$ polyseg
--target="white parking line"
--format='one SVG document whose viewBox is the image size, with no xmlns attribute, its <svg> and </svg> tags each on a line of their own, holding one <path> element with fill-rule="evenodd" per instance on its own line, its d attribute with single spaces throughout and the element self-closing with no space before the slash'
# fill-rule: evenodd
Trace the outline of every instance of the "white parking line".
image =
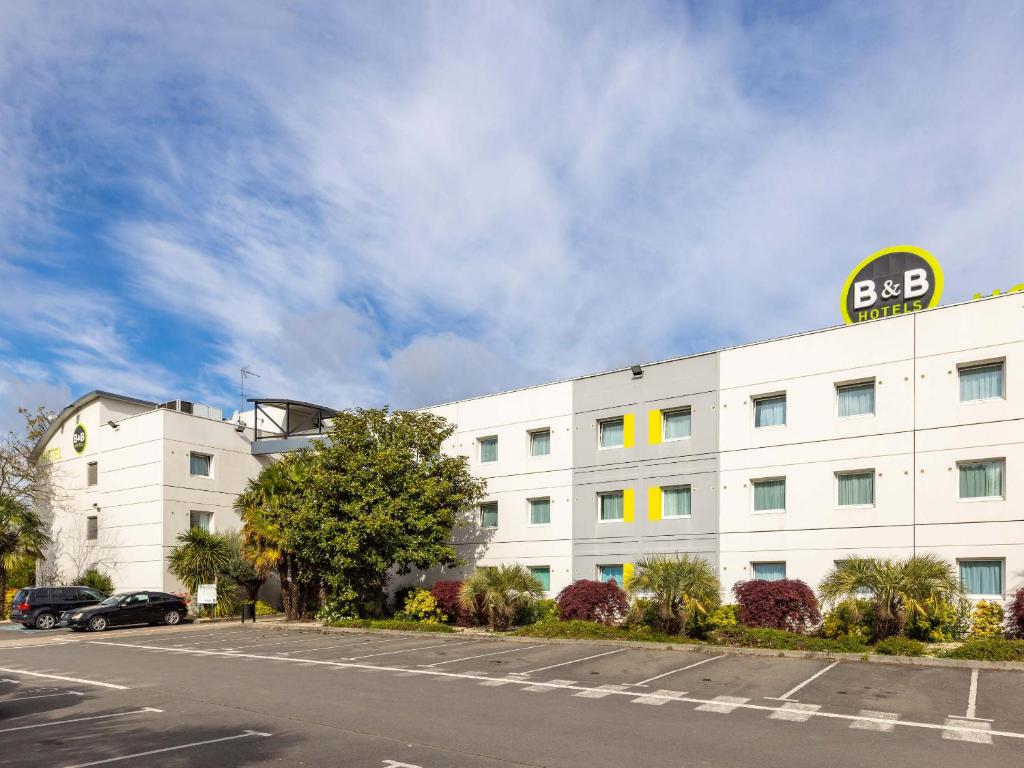
<svg viewBox="0 0 1024 768">
<path fill-rule="evenodd" d="M 810 677 L 797 685 L 780 697 L 765 697 L 771 699 L 783 701 L 791 700 L 791 696 L 813 681 L 820 677 L 839 664 L 841 662 L 837 661 L 820 670 Z"/>
<path fill-rule="evenodd" d="M 957 718 L 957 716 L 948 716 L 952 718 L 981 721 L 991 723 L 993 720 L 986 718 L 978 718 L 976 716 L 979 676 L 979 668 L 972 669 L 967 709 L 965 718 Z"/>
<path fill-rule="evenodd" d="M 62 696 L 84 696 L 83 693 L 75 691 L 68 691 L 66 692 L 62 692 L 20 697 L 18 698 L 0 700 L 0 704 L 4 704 L 21 701 L 40 699 Z"/>
<path fill-rule="evenodd" d="M 0 672 L 15 674 L 20 674 L 35 677 L 59 680 L 67 682 L 78 683 L 108 688 L 118 690 L 129 690 L 129 687 L 121 685 L 97 681 L 37 672 L 7 668 L 0 668 Z"/>
<path fill-rule="evenodd" d="M 179 745 L 127 755 L 68 766 L 63 768 L 84 768 L 159 754 L 176 751 L 251 737 L 271 737 L 269 733 L 247 730 L 241 733 L 231 736 Z"/>
<path fill-rule="evenodd" d="M 942 733 L 942 739 L 985 744 L 992 744 L 992 735 L 988 731 L 992 728 L 990 723 L 977 722 L 973 719 L 946 717 L 946 724 L 949 728 Z"/>
<path fill-rule="evenodd" d="M 464 644 L 472 642 L 479 642 L 474 640 L 469 640 L 452 643 L 447 642 L 436 645 L 406 649 L 402 649 L 393 651 L 381 652 L 353 657 L 348 657 L 343 660 L 350 661 L 386 655 L 390 655 L 431 649 L 448 646 L 452 646 Z"/>
<path fill-rule="evenodd" d="M 542 645 L 535 645 L 488 653 L 448 660 L 431 664 L 419 665 L 418 666 L 429 668 L 457 662 L 462 661 L 475 659 L 527 650 L 540 647 Z"/>
<path fill-rule="evenodd" d="M 285 658 L 255 654 L 233 654 L 222 652 L 201 650 L 185 651 L 169 648 L 155 649 L 171 653 L 188 653 L 199 655 L 316 665 L 335 668 L 373 671 L 406 672 L 419 675 L 456 678 L 486 685 L 507 684 L 527 686 L 541 684 L 535 681 L 507 676 L 501 679 L 490 678 L 484 675 L 433 669 L 410 669 L 394 666 L 381 666 L 343 661 Z M 974 727 L 961 727 L 935 723 L 894 719 L 900 717 L 895 714 L 862 710 L 858 715 L 820 710 L 810 713 L 812 717 L 850 722 L 852 727 L 873 729 L 877 726 L 913 728 L 943 732 L 950 729 L 960 731 L 983 731 L 991 735 L 1024 740 L 1024 732 L 1000 731 Z M 705 699 L 688 696 L 665 696 L 680 703 L 700 705 L 710 704 L 716 707 L 711 711 L 721 711 L 725 706 L 770 714 L 778 711 L 784 707 L 756 703 L 729 697 L 716 697 L 712 699 Z M 556 684 L 550 681 L 547 686 L 572 692 L 592 690 L 591 686 Z M 93 644 L 122 648 L 146 649 L 146 647 L 125 643 L 89 641 Z M 637 698 L 637 691 L 622 691 L 609 694 Z M 655 692 L 643 696 L 658 696 Z"/>
<path fill-rule="evenodd" d="M 84 717 L 58 721 L 51 721 L 29 725 L 0 729 L 0 733 L 4 733 L 66 724 L 127 716 L 146 713 L 162 713 L 164 710 L 148 707 L 126 712 L 114 713 Z"/>
<path fill-rule="evenodd" d="M 622 652 L 628 649 L 618 649 L 606 652 L 568 661 L 539 668 L 523 672 L 517 674 L 527 675 L 555 668 L 577 663 Z"/>
<path fill-rule="evenodd" d="M 633 686 L 644 686 L 652 681 L 660 679 L 666 676 L 690 669 L 725 657 L 727 655 L 725 654 L 719 656 L 708 658 L 683 667 L 660 674 L 637 683 L 627 684 Z"/>
</svg>

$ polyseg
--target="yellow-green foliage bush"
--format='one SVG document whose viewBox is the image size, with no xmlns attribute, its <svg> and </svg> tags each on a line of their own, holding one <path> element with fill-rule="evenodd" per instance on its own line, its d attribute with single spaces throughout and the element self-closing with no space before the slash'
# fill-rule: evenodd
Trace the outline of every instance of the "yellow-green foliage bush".
<svg viewBox="0 0 1024 768">
<path fill-rule="evenodd" d="M 423 589 L 417 589 L 409 594 L 405 601 L 404 608 L 400 615 L 395 614 L 397 618 L 427 623 L 439 623 L 444 621 L 445 615 L 439 608 L 437 600 L 429 590 Z"/>
<path fill-rule="evenodd" d="M 972 638 L 984 638 L 1001 636 L 1003 631 L 1004 609 L 999 603 L 982 600 L 977 603 L 971 616 L 971 627 L 970 634 Z"/>
<path fill-rule="evenodd" d="M 837 604 L 834 609 L 825 616 L 820 631 L 822 637 L 830 639 L 836 639 L 848 637 L 858 638 L 866 641 L 873 635 L 874 607 L 870 600 L 857 600 L 849 599 Z"/>
<path fill-rule="evenodd" d="M 727 627 L 739 626 L 739 610 L 740 606 L 736 604 L 722 604 L 706 618 L 709 630 L 714 630 Z"/>
<path fill-rule="evenodd" d="M 969 600 L 963 598 L 956 602 L 929 599 L 924 602 L 925 614 L 914 614 L 908 620 L 905 629 L 906 635 L 910 638 L 926 642 L 952 642 L 964 639 L 970 630 L 972 605 Z"/>
<path fill-rule="evenodd" d="M 263 601 L 256 601 L 256 616 L 265 616 L 277 614 L 279 611 L 269 604 Z"/>
<path fill-rule="evenodd" d="M 6 618 L 10 616 L 12 606 L 14 597 L 19 590 L 18 589 L 8 588 L 4 597 L 3 605 L 0 605 L 0 618 Z"/>
</svg>

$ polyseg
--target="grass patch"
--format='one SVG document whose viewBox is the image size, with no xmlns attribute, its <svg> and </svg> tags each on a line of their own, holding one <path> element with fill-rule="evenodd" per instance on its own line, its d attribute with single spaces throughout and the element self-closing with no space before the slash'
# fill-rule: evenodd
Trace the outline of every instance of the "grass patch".
<svg viewBox="0 0 1024 768">
<path fill-rule="evenodd" d="M 1024 640 L 1011 640 L 1002 638 L 969 639 L 958 647 L 940 652 L 940 657 L 946 658 L 970 660 L 1003 661 L 1013 661 L 1020 662 L 1024 661 Z"/>
<path fill-rule="evenodd" d="M 668 635 L 647 627 L 629 628 L 611 627 L 595 622 L 580 620 L 571 620 L 567 621 L 544 621 L 517 629 L 512 634 L 528 637 L 577 639 L 582 640 L 600 639 L 626 641 L 640 641 L 662 643 L 695 643 L 694 639 L 682 636 Z"/>
<path fill-rule="evenodd" d="M 835 653 L 863 653 L 871 649 L 862 638 L 851 636 L 831 639 L 802 635 L 781 630 L 761 628 L 739 627 L 720 628 L 709 635 L 709 642 L 719 645 L 784 650 L 831 652 Z"/>
<path fill-rule="evenodd" d="M 392 619 L 343 619 L 335 621 L 325 622 L 325 627 L 395 630 L 423 632 L 454 633 L 456 630 L 451 626 L 444 624 Z"/>
</svg>

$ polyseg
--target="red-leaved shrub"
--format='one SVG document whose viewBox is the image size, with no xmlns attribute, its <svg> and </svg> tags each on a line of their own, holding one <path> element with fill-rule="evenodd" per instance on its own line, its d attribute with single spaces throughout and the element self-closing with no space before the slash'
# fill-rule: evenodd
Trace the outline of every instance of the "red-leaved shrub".
<svg viewBox="0 0 1024 768">
<path fill-rule="evenodd" d="M 732 588 L 739 605 L 739 621 L 749 627 L 771 628 L 796 632 L 805 632 L 819 623 L 821 619 L 818 602 L 813 592 L 803 581 L 783 579 L 774 581 L 762 580 L 752 580 L 738 583 Z"/>
<path fill-rule="evenodd" d="M 478 611 L 468 610 L 461 605 L 459 597 L 463 581 L 437 581 L 430 590 L 437 601 L 439 609 L 444 613 L 448 622 L 464 627 L 482 623 L 481 617 L 482 611 L 482 606 L 478 607 Z"/>
<path fill-rule="evenodd" d="M 565 587 L 556 597 L 561 619 L 595 621 L 609 626 L 622 624 L 628 615 L 629 607 L 625 592 L 613 582 L 604 582 L 589 580 L 578 580 Z"/>
<path fill-rule="evenodd" d="M 1014 599 L 1007 608 L 1007 613 L 1008 634 L 1014 637 L 1024 639 L 1024 586 L 1017 591 Z"/>
</svg>

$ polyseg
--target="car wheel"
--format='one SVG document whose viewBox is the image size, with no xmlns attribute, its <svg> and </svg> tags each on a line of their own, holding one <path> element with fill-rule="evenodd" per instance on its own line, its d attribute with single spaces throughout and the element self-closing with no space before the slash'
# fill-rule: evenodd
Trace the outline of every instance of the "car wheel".
<svg viewBox="0 0 1024 768">
<path fill-rule="evenodd" d="M 108 620 L 103 616 L 93 616 L 88 623 L 89 629 L 96 632 L 103 631 L 108 627 Z"/>
<path fill-rule="evenodd" d="M 181 620 L 181 614 L 177 611 L 170 611 L 165 614 L 163 621 L 164 624 L 171 626 L 179 624 Z"/>
<path fill-rule="evenodd" d="M 54 628 L 57 624 L 57 620 L 54 614 L 45 612 L 39 614 L 36 618 L 34 624 L 35 628 L 42 630 L 49 630 Z"/>
</svg>

